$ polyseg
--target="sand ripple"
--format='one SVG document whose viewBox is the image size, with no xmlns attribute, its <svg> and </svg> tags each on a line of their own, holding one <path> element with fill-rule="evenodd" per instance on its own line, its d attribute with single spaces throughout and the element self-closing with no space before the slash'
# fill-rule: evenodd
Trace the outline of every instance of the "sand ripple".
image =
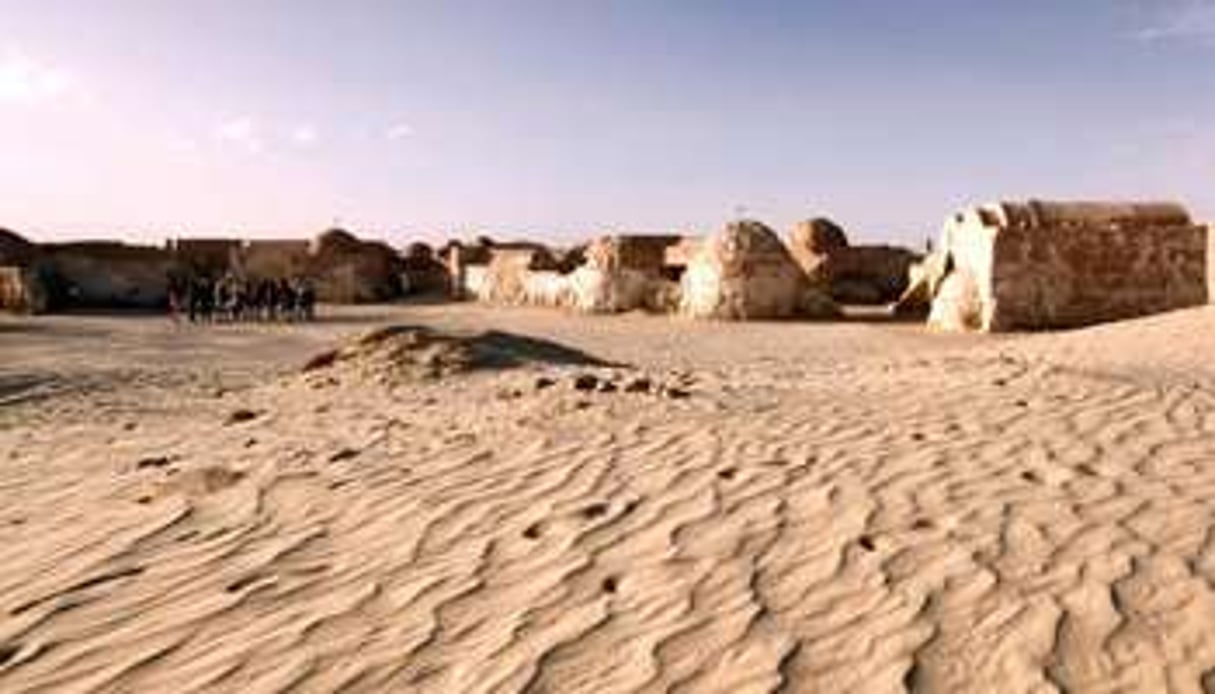
<svg viewBox="0 0 1215 694">
<path fill-rule="evenodd" d="M 104 417 L 0 433 L 0 689 L 7 691 L 773 691 L 1200 691 L 1215 684 L 1215 393 L 1205 382 L 1151 384 L 1068 368 L 1001 347 L 967 353 L 840 364 L 742 365 L 683 374 L 692 397 L 676 400 L 649 393 L 585 393 L 568 386 L 578 367 L 537 367 L 392 390 L 360 383 L 323 387 L 293 378 L 235 395 L 257 418 L 229 423 L 233 397 L 186 403 L 130 430 Z M 557 381 L 550 389 L 532 387 L 540 373 Z"/>
</svg>

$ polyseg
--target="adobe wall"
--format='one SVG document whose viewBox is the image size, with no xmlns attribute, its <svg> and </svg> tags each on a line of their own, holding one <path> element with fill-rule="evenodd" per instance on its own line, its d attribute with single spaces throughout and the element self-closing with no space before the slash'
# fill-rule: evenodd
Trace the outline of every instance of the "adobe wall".
<svg viewBox="0 0 1215 694">
<path fill-rule="evenodd" d="M 731 320 L 779 319 L 797 316 L 816 317 L 835 316 L 837 310 L 831 299 L 809 282 L 807 276 L 775 232 L 760 222 L 745 220 L 732 223 L 700 244 L 681 280 L 680 312 L 689 317 Z"/>
<path fill-rule="evenodd" d="M 1208 298 L 1208 303 L 1215 303 L 1215 224 L 1206 224 L 1205 227 L 1207 231 L 1207 276 Z"/>
<path fill-rule="evenodd" d="M 498 245 L 493 247 L 487 263 L 467 262 L 463 247 L 453 247 L 448 254 L 448 272 L 455 286 L 454 295 L 469 297 L 489 303 L 568 308 L 590 313 L 610 313 L 641 309 L 660 311 L 674 311 L 678 302 L 679 283 L 665 276 L 674 268 L 682 272 L 683 262 L 673 266 L 668 253 L 688 240 L 675 235 L 617 236 L 600 237 L 576 253 L 584 254 L 585 261 L 572 269 L 545 248 L 534 244 Z"/>
<path fill-rule="evenodd" d="M 169 241 L 168 248 L 181 263 L 195 272 L 215 277 L 223 274 L 233 267 L 240 255 L 244 242 L 238 239 L 224 238 L 211 239 L 199 238 L 185 238 Z"/>
<path fill-rule="evenodd" d="M 1205 303 L 1208 299 L 1207 269 L 1208 243 L 1206 228 L 1192 223 L 1183 207 L 1159 203 L 1057 203 L 1033 201 L 1026 203 L 1004 203 L 973 208 L 948 220 L 942 245 L 953 266 L 946 281 L 952 296 L 935 298 L 932 322 L 942 326 L 949 322 L 944 317 L 952 307 L 940 304 L 973 302 L 978 314 L 973 321 L 961 321 L 983 331 L 1073 327 L 1134 317 Z"/>
<path fill-rule="evenodd" d="M 78 243 L 48 244 L 40 246 L 41 256 L 39 263 L 46 281 L 50 307 L 157 308 L 167 306 L 169 278 L 177 266 L 170 251 L 156 247 L 127 245 L 115 242 L 82 242 Z"/>
<path fill-rule="evenodd" d="M 236 255 L 236 270 L 249 277 L 262 278 L 288 278 L 307 275 L 310 271 L 311 253 L 311 242 L 307 240 L 255 240 L 246 242 Z"/>
<path fill-rule="evenodd" d="M 605 270 L 618 269 L 628 269 L 660 275 L 667 262 L 667 250 L 683 241 L 683 237 L 676 235 L 611 235 L 597 238 L 586 250 L 588 264 Z"/>
<path fill-rule="evenodd" d="M 919 254 L 909 249 L 895 246 L 874 244 L 850 244 L 847 233 L 841 226 L 823 216 L 800 222 L 790 231 L 787 244 L 793 257 L 806 274 L 812 284 L 826 288 L 836 302 L 853 305 L 868 305 L 889 304 L 897 301 L 908 288 L 911 266 L 923 259 Z"/>
<path fill-rule="evenodd" d="M 41 313 L 47 310 L 47 294 L 36 269 L 13 265 L 0 266 L 0 310 L 28 313 Z"/>
</svg>

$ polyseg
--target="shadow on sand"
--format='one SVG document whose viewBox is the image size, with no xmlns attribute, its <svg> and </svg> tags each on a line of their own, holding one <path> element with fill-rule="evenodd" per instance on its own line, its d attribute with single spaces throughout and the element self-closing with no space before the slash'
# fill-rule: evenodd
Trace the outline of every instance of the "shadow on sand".
<svg viewBox="0 0 1215 694">
<path fill-rule="evenodd" d="M 577 349 L 544 339 L 500 331 L 490 331 L 473 336 L 470 341 L 482 360 L 482 365 L 489 368 L 510 368 L 536 363 L 567 366 L 590 366 L 614 368 L 626 368 L 627 364 L 608 361 Z"/>
<path fill-rule="evenodd" d="M 495 370 L 515 368 L 533 364 L 621 368 L 627 365 L 604 360 L 582 351 L 548 340 L 495 330 L 476 333 L 455 332 L 451 333 L 419 325 L 397 324 L 377 328 L 344 344 L 316 355 L 303 366 L 303 372 L 309 372 L 351 360 L 386 359 L 389 364 L 407 369 L 426 366 L 437 373 L 487 369 Z"/>
</svg>

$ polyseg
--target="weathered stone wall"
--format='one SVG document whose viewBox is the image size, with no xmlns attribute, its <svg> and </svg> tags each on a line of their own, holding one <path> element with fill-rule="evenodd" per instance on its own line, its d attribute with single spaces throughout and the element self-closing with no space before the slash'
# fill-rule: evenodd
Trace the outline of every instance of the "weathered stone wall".
<svg viewBox="0 0 1215 694">
<path fill-rule="evenodd" d="M 28 313 L 42 313 L 48 309 L 48 298 L 45 287 L 36 268 L 13 265 L 0 266 L 0 310 Z"/>
<path fill-rule="evenodd" d="M 683 237 L 676 235 L 610 235 L 596 239 L 586 250 L 587 264 L 603 270 L 628 269 L 660 277 L 667 263 L 667 250 L 681 242 Z"/>
<path fill-rule="evenodd" d="M 23 237 L 13 232 L 0 228 L 0 265 L 25 267 L 30 264 L 38 252 L 37 246 Z"/>
<path fill-rule="evenodd" d="M 233 238 L 186 238 L 169 241 L 169 249 L 180 264 L 191 272 L 218 278 L 232 268 L 241 254 L 243 241 Z"/>
<path fill-rule="evenodd" d="M 458 275 L 460 283 L 460 298 L 469 298 L 478 299 L 481 295 L 485 282 L 488 271 L 488 265 L 464 265 Z"/>
<path fill-rule="evenodd" d="M 528 275 L 546 264 L 538 260 L 538 252 L 533 250 L 517 250 L 495 249 L 490 262 L 487 266 L 474 295 L 479 300 L 484 302 L 505 305 L 525 305 L 528 299 L 527 290 Z"/>
<path fill-rule="evenodd" d="M 908 287 L 910 267 L 922 258 L 910 249 L 886 245 L 851 245 L 843 228 L 826 218 L 819 217 L 798 223 L 789 234 L 789 246 L 791 254 L 814 284 L 824 286 L 835 301 L 845 304 L 867 305 L 888 304 L 897 301 Z"/>
<path fill-rule="evenodd" d="M 677 235 L 613 235 L 598 238 L 589 245 L 585 252 L 586 262 L 570 275 L 571 290 L 570 294 L 574 308 L 587 313 L 612 313 L 636 310 L 668 310 L 674 277 L 683 272 L 683 266 L 669 256 L 671 249 L 679 247 L 686 239 Z"/>
<path fill-rule="evenodd" d="M 833 221 L 823 216 L 798 222 L 790 233 L 788 246 L 791 254 L 795 260 L 810 277 L 814 278 L 820 267 L 833 252 L 848 248 L 849 242 L 844 229 Z"/>
<path fill-rule="evenodd" d="M 948 256 L 949 272 L 934 300 L 930 324 L 949 329 L 1003 330 L 1074 327 L 1150 314 L 1207 302 L 1207 229 L 1191 222 L 1183 207 L 1166 204 L 1053 203 L 1032 201 L 1024 204 L 1005 203 L 972 208 L 949 219 L 944 230 L 942 250 Z"/>
<path fill-rule="evenodd" d="M 463 262 L 463 248 L 454 246 L 448 249 L 448 273 L 460 290 L 455 293 L 490 303 L 568 308 L 589 313 L 611 313 L 642 309 L 658 311 L 673 310 L 678 301 L 678 283 L 666 277 L 673 270 L 667 252 L 686 239 L 678 236 L 617 236 L 600 237 L 583 248 L 576 248 L 559 258 L 538 244 L 494 245 L 487 264 Z M 571 268 L 574 258 L 584 261 Z"/>
<path fill-rule="evenodd" d="M 1206 224 L 1205 227 L 1207 231 L 1207 272 L 1208 302 L 1215 303 L 1215 224 Z"/>
<path fill-rule="evenodd" d="M 388 301 L 398 298 L 403 294 L 404 286 L 402 282 L 403 268 L 400 256 L 391 247 L 379 242 L 362 240 L 343 230 L 331 229 L 318 236 L 312 243 L 309 275 L 315 287 L 319 301 L 331 303 L 366 303 Z"/>
<path fill-rule="evenodd" d="M 833 298 L 841 303 L 852 304 L 886 304 L 896 301 L 908 287 L 911 267 L 922 258 L 908 249 L 886 245 L 862 245 L 840 249 L 827 256 L 820 268 L 822 281 L 826 283 Z"/>
<path fill-rule="evenodd" d="M 233 269 L 240 275 L 255 278 L 291 278 L 309 275 L 311 268 L 311 243 L 307 240 L 254 240 L 245 242 L 236 255 Z"/>
<path fill-rule="evenodd" d="M 402 268 L 408 280 L 408 292 L 412 294 L 446 294 L 451 284 L 446 265 L 429 245 L 415 242 L 408 246 L 402 258 Z"/>
<path fill-rule="evenodd" d="M 759 222 L 744 221 L 733 223 L 701 244 L 682 277 L 680 312 L 691 317 L 738 320 L 789 318 L 798 315 L 834 315 L 834 305 L 811 284 L 806 275 L 774 232 Z"/>
<path fill-rule="evenodd" d="M 114 242 L 83 242 L 41 245 L 39 264 L 45 279 L 51 308 L 86 307 L 111 308 L 160 308 L 168 304 L 169 277 L 177 268 L 173 255 L 165 249 L 146 246 L 135 246 Z"/>
</svg>

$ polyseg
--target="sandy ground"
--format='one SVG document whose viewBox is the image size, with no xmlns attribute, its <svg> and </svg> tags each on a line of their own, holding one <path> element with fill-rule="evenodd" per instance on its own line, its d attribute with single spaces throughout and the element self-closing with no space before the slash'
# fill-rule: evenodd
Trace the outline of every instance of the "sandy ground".
<svg viewBox="0 0 1215 694">
<path fill-rule="evenodd" d="M 160 318 L 102 317 L 0 318 L 0 691 L 722 691 L 1215 691 L 1215 337 L 1215 309 L 1201 309 L 1070 333 L 996 338 L 931 335 L 910 324 L 712 324 L 639 316 L 587 318 L 542 311 L 433 306 L 348 309 L 310 326 L 173 327 Z M 513 360 L 439 378 L 382 378 L 350 361 L 302 374 L 299 366 L 345 337 L 385 324 L 422 325 L 480 339 Z"/>
</svg>

